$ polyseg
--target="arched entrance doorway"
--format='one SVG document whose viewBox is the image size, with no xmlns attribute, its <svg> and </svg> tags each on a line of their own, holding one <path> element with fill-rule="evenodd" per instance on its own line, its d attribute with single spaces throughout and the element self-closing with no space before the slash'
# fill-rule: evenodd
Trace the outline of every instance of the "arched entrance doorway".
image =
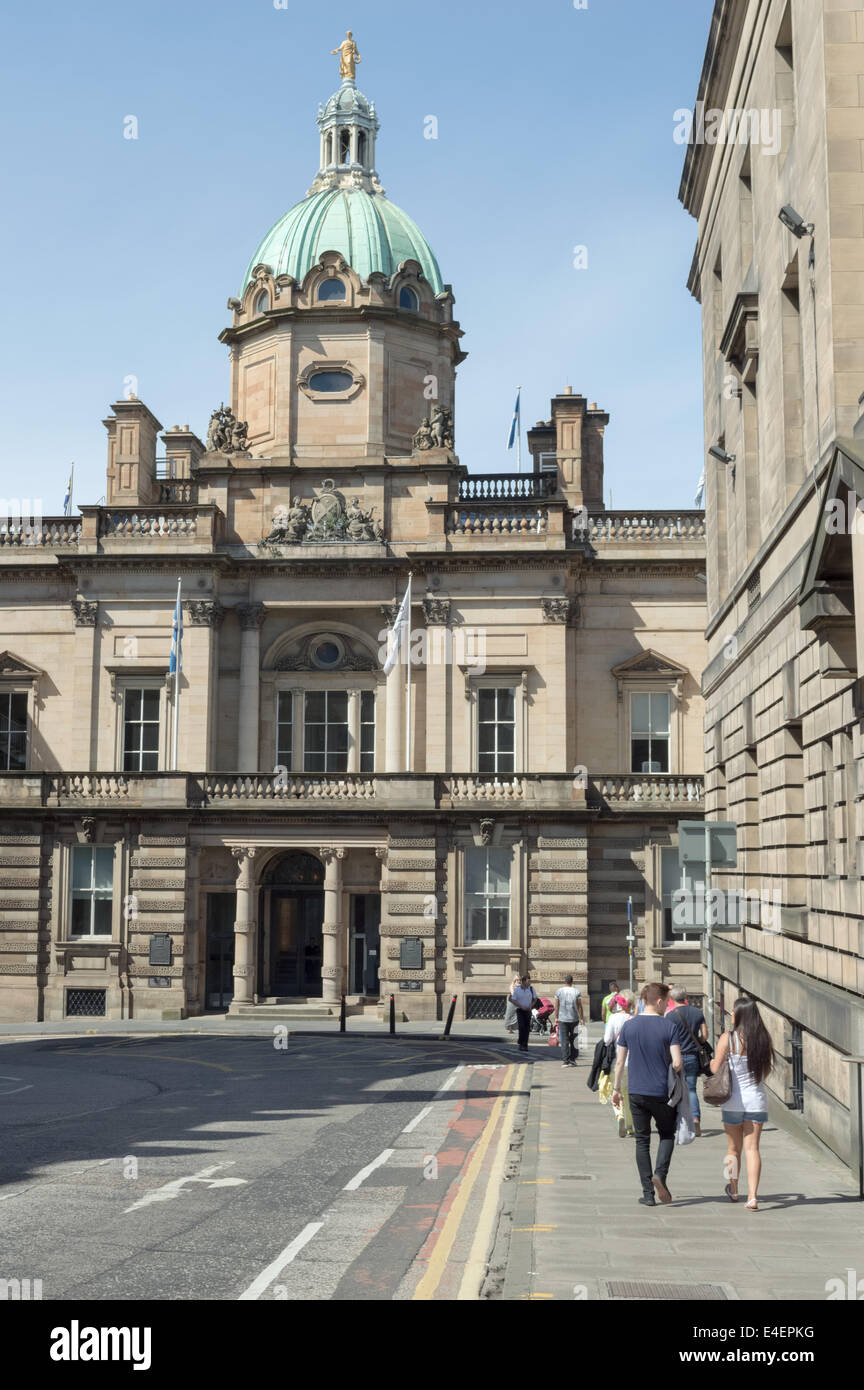
<svg viewBox="0 0 864 1390">
<path fill-rule="evenodd" d="M 318 858 L 300 851 L 289 851 L 272 862 L 262 879 L 259 921 L 258 996 L 273 998 L 320 998 L 322 994 L 324 891 L 324 869 Z"/>
</svg>

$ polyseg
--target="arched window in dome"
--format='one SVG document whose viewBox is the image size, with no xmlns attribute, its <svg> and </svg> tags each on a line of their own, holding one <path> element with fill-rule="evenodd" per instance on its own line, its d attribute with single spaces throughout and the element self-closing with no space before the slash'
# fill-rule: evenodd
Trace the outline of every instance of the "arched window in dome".
<svg viewBox="0 0 864 1390">
<path fill-rule="evenodd" d="M 399 299 L 399 308 L 417 313 L 419 310 L 419 300 L 415 291 L 411 288 L 406 286 L 400 290 Z"/>
<path fill-rule="evenodd" d="M 367 136 L 365 131 L 359 130 L 357 138 L 357 159 L 360 164 L 365 167 L 367 160 Z"/>
<path fill-rule="evenodd" d="M 333 163 L 333 136 L 331 131 L 325 136 L 324 149 L 324 166 L 327 167 Z"/>
<path fill-rule="evenodd" d="M 319 287 L 317 297 L 319 302 L 334 301 L 344 301 L 347 296 L 346 286 L 339 278 L 323 280 Z"/>
<path fill-rule="evenodd" d="M 254 314 L 262 314 L 268 311 L 270 307 L 270 299 L 269 292 L 264 290 L 256 298 L 254 306 Z"/>
<path fill-rule="evenodd" d="M 340 129 L 339 136 L 340 164 L 345 165 L 350 163 L 351 139 L 350 129 Z"/>
</svg>

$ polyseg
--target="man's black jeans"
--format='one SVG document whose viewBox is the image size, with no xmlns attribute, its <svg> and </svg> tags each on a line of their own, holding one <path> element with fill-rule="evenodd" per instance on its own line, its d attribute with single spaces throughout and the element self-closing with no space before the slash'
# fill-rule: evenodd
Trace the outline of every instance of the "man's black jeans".
<svg viewBox="0 0 864 1390">
<path fill-rule="evenodd" d="M 567 1063 L 575 1060 L 578 1055 L 578 1050 L 575 1046 L 576 1031 L 578 1023 L 559 1020 L 558 1026 L 559 1036 L 559 1045 L 561 1050 L 563 1063 Z"/>
<path fill-rule="evenodd" d="M 663 1097 L 635 1094 L 631 1090 L 629 1097 L 636 1138 L 636 1161 L 644 1195 L 653 1197 L 652 1174 L 662 1179 L 665 1183 L 675 1145 L 675 1134 L 677 1113 Z M 652 1171 L 650 1149 L 651 1121 L 653 1116 L 660 1136 L 656 1166 Z"/>
<path fill-rule="evenodd" d="M 532 1015 L 532 1009 L 517 1008 L 518 1047 L 527 1049 Z"/>
</svg>

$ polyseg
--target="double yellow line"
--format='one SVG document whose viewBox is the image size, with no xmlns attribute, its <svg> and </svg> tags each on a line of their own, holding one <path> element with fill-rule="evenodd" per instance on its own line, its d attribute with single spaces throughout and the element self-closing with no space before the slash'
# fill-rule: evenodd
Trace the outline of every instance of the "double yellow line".
<svg viewBox="0 0 864 1390">
<path fill-rule="evenodd" d="M 474 1300 L 478 1299 L 486 1264 L 486 1258 L 492 1238 L 499 1197 L 517 1105 L 527 1067 L 522 1063 L 519 1067 L 509 1066 L 504 1076 L 500 1094 L 493 1104 L 489 1118 L 476 1145 L 454 1201 L 431 1254 L 426 1271 L 413 1294 L 413 1300 L 429 1301 L 434 1298 L 440 1284 L 483 1163 L 502 1114 L 503 1120 L 493 1163 L 488 1178 L 485 1196 L 477 1223 L 474 1237 L 457 1296 L 458 1300 Z M 507 1090 L 513 1091 L 508 1101 Z"/>
</svg>

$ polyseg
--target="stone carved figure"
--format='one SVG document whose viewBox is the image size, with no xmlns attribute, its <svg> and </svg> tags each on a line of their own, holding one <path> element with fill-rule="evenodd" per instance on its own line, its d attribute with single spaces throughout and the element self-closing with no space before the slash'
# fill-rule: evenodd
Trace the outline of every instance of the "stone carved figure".
<svg viewBox="0 0 864 1390">
<path fill-rule="evenodd" d="M 424 418 L 413 441 L 415 451 L 424 451 L 434 448 L 453 450 L 454 444 L 454 435 L 451 409 L 436 404 L 432 411 L 431 416 Z"/>
<path fill-rule="evenodd" d="M 413 443 L 415 451 L 424 451 L 430 449 L 433 445 L 433 439 L 429 417 L 423 419 L 418 430 L 413 439 Z"/>
<path fill-rule="evenodd" d="M 454 442 L 452 419 L 452 411 L 440 405 L 435 405 L 430 420 L 430 425 L 434 447 L 445 449 L 452 449 Z"/>
<path fill-rule="evenodd" d="M 273 516 L 273 531 L 264 539 L 263 545 L 291 544 L 354 543 L 384 542 L 383 527 L 372 516 L 373 509 L 364 512 L 357 497 L 353 498 L 350 507 L 346 507 L 332 480 L 325 480 L 321 492 L 311 506 L 295 500 L 289 509 L 279 509 Z"/>
<path fill-rule="evenodd" d="M 226 408 L 223 403 L 211 416 L 207 438 L 207 451 L 218 452 L 225 454 L 248 452 L 248 423 L 237 420 L 230 408 Z"/>
<path fill-rule="evenodd" d="M 302 540 L 310 521 L 310 510 L 305 504 L 294 501 L 288 509 L 280 508 L 273 516 L 273 531 L 265 538 L 264 544 L 295 544 Z"/>
<path fill-rule="evenodd" d="M 348 30 L 344 40 L 337 49 L 332 50 L 331 56 L 340 55 L 340 76 L 345 80 L 354 80 L 356 76 L 356 63 L 362 62 L 352 31 Z"/>
</svg>

